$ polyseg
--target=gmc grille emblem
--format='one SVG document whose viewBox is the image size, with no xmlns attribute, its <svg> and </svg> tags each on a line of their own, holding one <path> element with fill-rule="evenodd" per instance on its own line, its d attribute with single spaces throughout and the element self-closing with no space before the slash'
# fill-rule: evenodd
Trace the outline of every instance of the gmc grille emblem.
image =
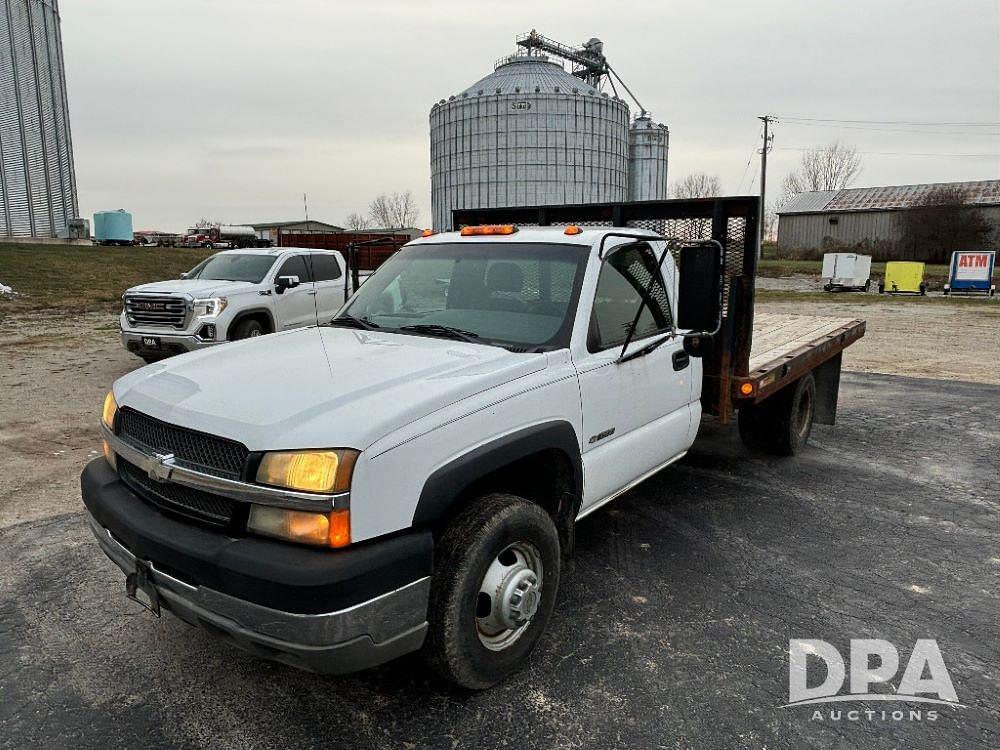
<svg viewBox="0 0 1000 750">
<path fill-rule="evenodd" d="M 165 309 L 165 303 L 160 302 L 138 301 L 133 304 L 137 309 L 151 311 L 161 311 Z"/>
</svg>

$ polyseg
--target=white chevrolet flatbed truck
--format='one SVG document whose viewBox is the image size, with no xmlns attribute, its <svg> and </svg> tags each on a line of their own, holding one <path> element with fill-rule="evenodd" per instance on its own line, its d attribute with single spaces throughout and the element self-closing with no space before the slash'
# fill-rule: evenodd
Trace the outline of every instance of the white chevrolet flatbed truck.
<svg viewBox="0 0 1000 750">
<path fill-rule="evenodd" d="M 388 260 L 331 319 L 303 329 L 199 352 L 145 367 L 116 381 L 105 402 L 102 419 L 105 456 L 87 465 L 81 480 L 90 526 L 104 552 L 126 573 L 126 592 L 158 614 L 162 608 L 261 657 L 328 674 L 361 669 L 422 648 L 430 665 L 446 678 L 468 688 L 487 688 L 522 666 L 546 627 L 573 548 L 574 523 L 686 454 L 705 413 L 727 423 L 738 411 L 741 436 L 752 447 L 787 456 L 804 446 L 814 420 L 833 422 L 842 349 L 865 332 L 863 321 L 766 316 L 759 328 L 753 322 L 756 198 L 455 212 L 461 230 L 417 239 Z M 515 226 L 509 219 L 541 225 L 563 221 L 605 222 L 611 227 Z M 662 233 L 636 228 L 657 221 Z"/>
<path fill-rule="evenodd" d="M 253 249 L 245 248 L 219 252 L 207 258 L 179 279 L 149 283 L 128 289 L 123 296 L 123 307 L 119 320 L 123 347 L 149 363 L 172 355 L 209 347 L 228 341 L 240 340 L 315 324 L 317 319 L 329 319 L 343 304 L 351 287 L 343 256 L 337 251 L 296 248 Z"/>
</svg>

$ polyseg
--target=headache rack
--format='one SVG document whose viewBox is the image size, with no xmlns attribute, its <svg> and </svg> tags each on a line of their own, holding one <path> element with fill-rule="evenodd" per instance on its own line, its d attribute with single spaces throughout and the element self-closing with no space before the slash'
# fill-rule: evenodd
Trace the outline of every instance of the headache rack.
<svg viewBox="0 0 1000 750">
<path fill-rule="evenodd" d="M 754 196 L 732 197 L 563 205 L 457 209 L 452 214 L 454 229 L 479 224 L 517 224 L 523 226 L 547 226 L 555 224 L 575 224 L 579 226 L 627 227 L 654 231 L 672 243 L 675 263 L 681 247 L 706 240 L 718 240 L 725 253 L 722 327 L 703 363 L 702 409 L 725 423 L 731 421 L 736 407 L 766 398 L 796 378 L 827 361 L 836 358 L 835 369 L 839 380 L 839 353 L 848 344 L 864 335 L 864 322 L 847 321 L 827 332 L 817 331 L 816 342 L 810 341 L 798 350 L 782 353 L 778 360 L 751 364 L 754 323 L 754 280 L 757 274 L 758 198 Z M 837 383 L 830 386 L 835 410 Z"/>
</svg>

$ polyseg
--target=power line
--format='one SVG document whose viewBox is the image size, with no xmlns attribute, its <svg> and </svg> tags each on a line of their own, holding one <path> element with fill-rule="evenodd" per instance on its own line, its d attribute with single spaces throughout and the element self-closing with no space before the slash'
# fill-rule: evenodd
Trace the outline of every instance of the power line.
<svg viewBox="0 0 1000 750">
<path fill-rule="evenodd" d="M 872 127 L 857 125 L 831 124 L 809 121 L 794 121 L 790 124 L 813 127 L 831 127 L 841 129 L 878 132 L 905 133 L 923 135 L 929 134 L 954 136 L 960 135 L 1000 137 L 1000 132 L 962 131 L 928 130 Z"/>
<path fill-rule="evenodd" d="M 858 151 L 857 153 L 867 155 L 913 156 L 959 157 L 982 158 L 1000 158 L 1000 153 L 934 153 L 892 152 Z M 805 152 L 817 150 L 814 148 L 790 147 L 777 147 L 777 150 Z"/>
<path fill-rule="evenodd" d="M 789 120 L 789 121 L 856 124 L 879 125 L 902 125 L 919 126 L 994 127 L 1000 126 L 1000 121 L 980 122 L 911 121 L 897 121 L 859 120 L 824 118 L 814 118 L 787 116 L 778 116 L 782 121 Z"/>
</svg>

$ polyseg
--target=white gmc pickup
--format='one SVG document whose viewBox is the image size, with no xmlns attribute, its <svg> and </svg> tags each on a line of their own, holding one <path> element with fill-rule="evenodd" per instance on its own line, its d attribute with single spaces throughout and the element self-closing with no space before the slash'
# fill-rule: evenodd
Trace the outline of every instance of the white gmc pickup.
<svg viewBox="0 0 1000 750">
<path fill-rule="evenodd" d="M 468 688 L 487 688 L 524 663 L 546 626 L 574 543 L 574 523 L 686 454 L 702 419 L 702 358 L 720 329 L 722 266 L 719 241 L 681 249 L 682 279 L 665 240 L 651 231 L 617 228 L 474 226 L 413 241 L 379 268 L 340 311 L 320 325 L 191 355 L 140 369 L 118 380 L 106 399 L 102 421 L 106 455 L 85 468 L 81 492 L 101 548 L 126 574 L 127 591 L 159 614 L 160 607 L 264 657 L 320 672 L 341 673 L 376 664 L 420 648 L 442 676 Z M 776 393 L 757 406 L 744 388 L 749 437 L 769 424 L 780 435 L 770 449 L 789 454 L 805 443 L 818 406 L 817 383 L 831 380 L 785 369 L 790 381 L 751 382 Z"/>
<path fill-rule="evenodd" d="M 168 356 L 218 344 L 314 324 L 318 318 L 328 319 L 344 304 L 348 276 L 342 255 L 336 251 L 289 248 L 239 249 L 220 252 L 207 258 L 180 279 L 146 284 L 128 289 L 123 296 L 123 309 L 119 320 L 123 346 L 149 363 Z"/>
</svg>

